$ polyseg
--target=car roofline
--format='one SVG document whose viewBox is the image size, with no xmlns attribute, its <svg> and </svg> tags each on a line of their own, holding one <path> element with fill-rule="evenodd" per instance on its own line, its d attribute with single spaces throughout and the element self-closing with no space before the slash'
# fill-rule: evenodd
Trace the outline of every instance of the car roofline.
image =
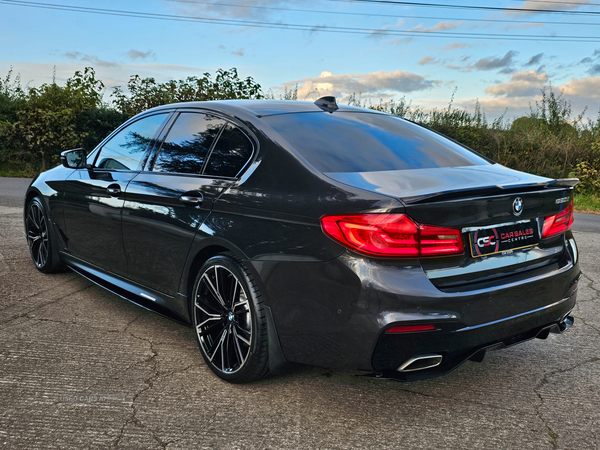
<svg viewBox="0 0 600 450">
<path fill-rule="evenodd" d="M 276 115 L 304 113 L 310 112 L 331 113 L 324 111 L 312 102 L 304 101 L 278 100 L 216 100 L 212 101 L 195 101 L 175 103 L 158 106 L 144 111 L 144 113 L 166 110 L 186 108 L 195 109 L 205 109 L 230 113 L 242 112 L 258 117 L 263 117 Z M 346 105 L 341 105 L 333 114 L 344 112 L 357 112 L 379 114 L 387 114 L 383 112 L 375 110 Z"/>
</svg>

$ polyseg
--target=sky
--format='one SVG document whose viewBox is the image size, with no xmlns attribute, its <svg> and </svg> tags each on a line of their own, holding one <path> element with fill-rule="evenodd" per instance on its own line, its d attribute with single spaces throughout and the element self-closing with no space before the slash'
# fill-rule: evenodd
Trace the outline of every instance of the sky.
<svg viewBox="0 0 600 450">
<path fill-rule="evenodd" d="M 241 78 L 250 76 L 277 99 L 287 89 L 298 87 L 298 100 L 312 100 L 327 95 L 335 95 L 339 103 L 347 103 L 352 94 L 368 104 L 404 99 L 420 109 L 445 108 L 454 95 L 453 106 L 472 111 L 477 100 L 489 121 L 502 116 L 509 120 L 527 114 L 540 98 L 542 88 L 560 90 L 571 105 L 574 117 L 584 112 L 584 118 L 597 119 L 600 103 L 600 0 L 499 0 L 482 2 L 474 0 L 423 0 L 419 1 L 375 0 L 42 0 L 36 1 L 0 0 L 0 78 L 5 78 L 11 66 L 23 85 L 36 86 L 52 81 L 54 69 L 59 84 L 89 65 L 106 86 L 105 101 L 115 86 L 125 87 L 130 76 L 153 77 L 160 82 L 236 67 Z"/>
</svg>

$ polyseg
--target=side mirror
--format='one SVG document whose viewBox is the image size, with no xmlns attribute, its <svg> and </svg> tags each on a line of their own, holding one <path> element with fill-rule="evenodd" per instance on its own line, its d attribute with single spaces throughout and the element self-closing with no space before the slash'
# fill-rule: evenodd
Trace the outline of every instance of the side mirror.
<svg viewBox="0 0 600 450">
<path fill-rule="evenodd" d="M 60 156 L 60 160 L 63 166 L 67 168 L 76 169 L 83 168 L 87 167 L 86 160 L 87 154 L 85 150 L 81 148 L 63 151 Z"/>
</svg>

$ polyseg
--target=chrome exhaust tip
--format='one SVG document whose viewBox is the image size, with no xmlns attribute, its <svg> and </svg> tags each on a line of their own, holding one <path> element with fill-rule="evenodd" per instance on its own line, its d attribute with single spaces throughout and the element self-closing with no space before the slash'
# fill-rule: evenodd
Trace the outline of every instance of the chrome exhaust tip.
<svg viewBox="0 0 600 450">
<path fill-rule="evenodd" d="M 562 318 L 558 323 L 558 324 L 551 329 L 550 332 L 558 334 L 560 334 L 564 332 L 570 328 L 573 324 L 574 323 L 574 319 L 571 315 L 570 317 L 570 312 Z"/>
<path fill-rule="evenodd" d="M 432 368 L 436 367 L 441 364 L 443 357 L 440 355 L 424 355 L 420 356 L 414 357 L 408 360 L 395 370 L 399 372 L 409 372 L 423 370 Z"/>
</svg>

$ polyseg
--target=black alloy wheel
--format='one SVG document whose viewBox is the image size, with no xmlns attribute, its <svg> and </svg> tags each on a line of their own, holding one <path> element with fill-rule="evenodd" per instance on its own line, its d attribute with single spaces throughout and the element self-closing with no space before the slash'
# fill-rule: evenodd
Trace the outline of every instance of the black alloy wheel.
<svg viewBox="0 0 600 450">
<path fill-rule="evenodd" d="M 239 383 L 253 381 L 266 375 L 268 369 L 267 360 L 267 338 L 266 321 L 259 292 L 247 270 L 240 261 L 226 255 L 219 255 L 208 260 L 201 269 L 196 279 L 192 295 L 193 302 L 192 318 L 198 345 L 207 364 L 216 375 L 227 381 Z"/>
<path fill-rule="evenodd" d="M 26 236 L 32 259 L 37 269 L 45 273 L 50 273 L 55 271 L 59 268 L 54 264 L 50 229 L 48 219 L 43 204 L 40 199 L 36 197 L 29 204 L 25 221 L 26 225 Z"/>
</svg>

